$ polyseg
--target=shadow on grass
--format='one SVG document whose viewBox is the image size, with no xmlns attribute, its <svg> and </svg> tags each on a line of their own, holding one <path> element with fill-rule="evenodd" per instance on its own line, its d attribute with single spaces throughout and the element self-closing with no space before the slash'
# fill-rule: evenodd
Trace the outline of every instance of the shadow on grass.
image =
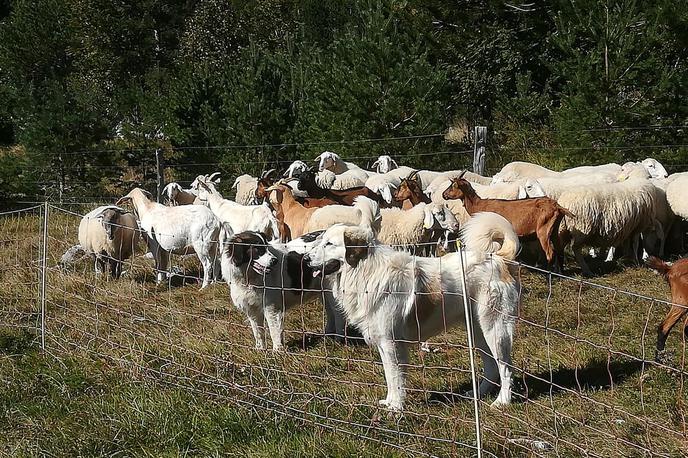
<svg viewBox="0 0 688 458">
<path fill-rule="evenodd" d="M 3 353 L 11 355 L 26 354 L 36 349 L 37 340 L 37 336 L 26 330 L 6 329 L 4 330 L 0 330 L 0 353 Z"/>
<path fill-rule="evenodd" d="M 306 351 L 316 347 L 327 340 L 333 344 L 351 346 L 365 346 L 366 344 L 359 332 L 348 331 L 346 336 L 329 334 L 325 335 L 322 334 L 304 333 L 299 336 L 290 339 L 286 344 L 287 348 L 291 351 Z"/>
<path fill-rule="evenodd" d="M 549 397 L 562 392 L 572 394 L 609 390 L 612 386 L 621 384 L 641 371 L 642 361 L 621 360 L 612 361 L 608 364 L 606 360 L 593 360 L 585 367 L 577 370 L 572 368 L 557 368 L 550 372 L 546 371 L 514 377 L 513 391 L 514 395 L 513 402 L 517 403 Z M 447 390 L 443 393 L 433 393 L 428 397 L 428 401 L 449 404 L 468 401 L 471 399 L 464 394 L 472 388 L 471 383 L 468 379 L 465 383 L 451 391 Z"/>
</svg>

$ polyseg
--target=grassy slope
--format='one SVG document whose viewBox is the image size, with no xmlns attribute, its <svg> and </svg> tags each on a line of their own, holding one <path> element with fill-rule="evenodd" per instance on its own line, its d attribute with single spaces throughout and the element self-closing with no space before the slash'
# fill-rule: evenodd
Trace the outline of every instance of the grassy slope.
<svg viewBox="0 0 688 458">
<path fill-rule="evenodd" d="M 317 449 L 328 455 L 398 454 L 395 449 L 311 426 L 312 420 L 401 446 L 406 450 L 462 456 L 470 452 L 457 443 L 473 443 L 472 404 L 458 395 L 470 387 L 465 333 L 460 328 L 433 340 L 436 354 L 413 352 L 408 410 L 402 417 L 388 415 L 375 404 L 384 394 L 384 381 L 376 353 L 365 347 L 349 347 L 318 341 L 304 349 L 309 333 L 322 328 L 323 313 L 319 306 L 306 304 L 287 314 L 287 354 L 254 351 L 251 334 L 240 314 L 228 302 L 226 285 L 215 285 L 199 293 L 197 285 L 155 287 L 149 266 L 140 258 L 130 265 L 127 278 L 113 283 L 93 276 L 87 264 L 72 272 L 50 271 L 48 297 L 48 349 L 68 362 L 65 367 L 32 354 L 3 359 L 2 379 L 23 381 L 3 402 L 20 405 L 19 414 L 3 417 L 2 429 L 14 430 L 10 418 L 22 418 L 30 426 L 8 435 L 1 447 L 35 453 L 38 446 L 59 451 L 69 443 L 70 454 L 106 454 L 123 448 L 129 454 L 178 455 L 188 448 L 200 454 L 310 455 Z M 685 342 L 674 332 L 667 345 L 674 353 L 671 370 L 653 365 L 654 328 L 665 312 L 665 305 L 563 279 L 550 284 L 544 276 L 523 270 L 522 320 L 518 325 L 514 354 L 515 404 L 498 412 L 483 402 L 480 407 L 486 448 L 499 456 L 520 456 L 534 453 L 523 440 L 544 440 L 555 448 L 544 455 L 558 455 L 643 456 L 646 449 L 674 456 L 686 453 L 686 391 L 683 386 Z M 0 298 L 14 313 L 12 318 L 26 324 L 35 324 L 36 267 L 0 270 L 0 282 L 22 286 L 0 291 Z M 660 278 L 646 269 L 629 268 L 606 274 L 595 281 L 659 298 L 667 298 L 667 288 Z M 29 227 L 36 227 L 37 219 L 24 218 L 0 227 L 1 232 L 18 239 L 6 246 L 5 264 L 27 266 L 36 255 L 37 237 L 19 236 Z M 73 241 L 79 219 L 58 214 L 51 218 L 50 266 Z M 236 402 L 260 405 L 255 409 L 234 408 Z M 79 380 L 73 396 L 70 386 L 65 380 Z M 422 436 L 456 440 L 454 445 Z M 196 262 L 183 262 L 188 271 L 193 272 Z M 48 390 L 48 395 L 32 396 L 34 390 Z"/>
</svg>

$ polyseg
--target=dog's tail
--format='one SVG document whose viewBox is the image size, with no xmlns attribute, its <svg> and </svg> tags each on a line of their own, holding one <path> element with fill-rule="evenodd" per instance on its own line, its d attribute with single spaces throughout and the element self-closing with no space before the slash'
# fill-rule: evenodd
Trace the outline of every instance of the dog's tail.
<svg viewBox="0 0 688 458">
<path fill-rule="evenodd" d="M 657 270 L 660 274 L 664 276 L 665 279 L 668 279 L 668 275 L 671 268 L 671 265 L 654 256 L 650 256 L 645 262 L 650 268 Z"/>
<path fill-rule="evenodd" d="M 354 207 L 358 209 L 361 213 L 361 218 L 359 226 L 371 229 L 376 236 L 379 232 L 381 227 L 381 216 L 379 204 L 370 198 L 363 196 L 359 196 L 354 199 Z"/>
<path fill-rule="evenodd" d="M 507 260 L 514 260 L 519 252 L 520 248 L 519 240 L 511 224 L 503 216 L 490 212 L 482 212 L 474 215 L 463 227 L 461 231 L 461 239 L 464 245 L 471 251 L 497 255 Z"/>
</svg>

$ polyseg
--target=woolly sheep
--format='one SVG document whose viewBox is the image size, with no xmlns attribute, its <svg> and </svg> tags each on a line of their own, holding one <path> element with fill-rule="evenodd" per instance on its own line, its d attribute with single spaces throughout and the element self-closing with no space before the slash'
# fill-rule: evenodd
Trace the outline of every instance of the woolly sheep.
<svg viewBox="0 0 688 458">
<path fill-rule="evenodd" d="M 232 233 L 238 233 L 246 231 L 262 232 L 273 239 L 280 239 L 280 234 L 277 221 L 267 203 L 245 206 L 223 198 L 212 183 L 205 183 L 201 182 L 199 186 L 199 199 L 210 209 L 220 222 L 224 223 L 229 225 Z"/>
<path fill-rule="evenodd" d="M 232 188 L 236 189 L 235 201 L 239 204 L 244 205 L 255 205 L 259 203 L 256 196 L 256 192 L 258 185 L 258 178 L 252 176 L 247 174 L 244 174 L 237 177 L 233 183 Z"/>
<path fill-rule="evenodd" d="M 139 239 L 138 226 L 135 216 L 121 208 L 114 206 L 102 206 L 95 209 L 84 216 L 79 224 L 78 235 L 79 242 L 84 252 L 93 256 L 96 273 L 104 272 L 106 260 L 110 268 L 110 272 L 113 278 L 120 278 L 122 262 L 132 256 Z"/>
<path fill-rule="evenodd" d="M 429 242 L 434 231 L 440 230 L 455 233 L 459 231 L 459 223 L 447 206 L 443 204 L 430 203 L 430 204 L 421 203 L 407 210 L 393 208 L 381 210 L 382 222 L 377 238 L 383 243 L 395 246 L 408 247 L 417 246 Z"/>
<path fill-rule="evenodd" d="M 666 196 L 669 204 L 673 212 L 684 220 L 688 220 L 688 200 L 686 197 L 686 189 L 688 189 L 688 173 L 682 173 L 680 174 L 674 174 L 668 177 L 669 182 L 666 188 Z"/>
<path fill-rule="evenodd" d="M 386 203 L 391 204 L 393 197 L 393 193 L 397 188 L 401 182 L 401 178 L 395 174 L 389 173 L 384 173 L 380 174 L 372 175 L 365 182 L 366 187 L 380 195 Z"/>
<path fill-rule="evenodd" d="M 593 275 L 582 255 L 583 246 L 596 247 L 613 247 L 618 246 L 644 231 L 650 230 L 656 226 L 656 187 L 645 179 L 631 179 L 620 182 L 598 184 L 594 186 L 582 186 L 565 188 L 556 199 L 560 205 L 568 209 L 576 218 L 565 218 L 565 227 L 572 239 L 574 254 L 585 275 Z"/>
<path fill-rule="evenodd" d="M 352 169 L 341 174 L 335 175 L 335 180 L 331 183 L 330 189 L 337 190 L 344 190 L 356 187 L 364 186 L 369 176 L 366 172 L 361 169 Z M 319 177 L 322 172 L 320 172 L 316 178 Z"/>
<path fill-rule="evenodd" d="M 399 167 L 396 161 L 388 155 L 382 155 L 370 166 L 375 169 L 378 174 L 384 174 L 390 171 Z"/>
<path fill-rule="evenodd" d="M 218 247 L 221 225 L 213 213 L 206 207 L 199 205 L 191 205 L 175 207 L 167 207 L 150 200 L 150 194 L 139 188 L 135 188 L 117 202 L 117 206 L 128 201 L 133 205 L 140 219 L 140 225 L 147 235 L 148 248 L 154 257 L 158 284 L 166 277 L 170 253 L 179 254 L 188 254 L 195 252 L 203 267 L 203 281 L 201 289 L 205 288 L 210 282 L 212 273 L 219 274 L 219 264 Z"/>
<path fill-rule="evenodd" d="M 329 205 L 315 210 L 311 215 L 305 227 L 305 233 L 326 229 L 336 224 L 358 225 L 370 227 L 377 232 L 380 228 L 381 219 L 379 205 L 375 201 L 364 196 L 359 196 L 354 199 L 354 206 L 336 205 Z"/>
<path fill-rule="evenodd" d="M 343 161 L 340 156 L 335 153 L 329 151 L 325 151 L 318 156 L 315 160 L 319 162 L 318 168 L 319 172 L 326 169 L 334 172 L 337 176 L 349 170 L 360 170 L 366 176 L 363 181 L 367 178 L 367 173 L 354 163 Z"/>
</svg>

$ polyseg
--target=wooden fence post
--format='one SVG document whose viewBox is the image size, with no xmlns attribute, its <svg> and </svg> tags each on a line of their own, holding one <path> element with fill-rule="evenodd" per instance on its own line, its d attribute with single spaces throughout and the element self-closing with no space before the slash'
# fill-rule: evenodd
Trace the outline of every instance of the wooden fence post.
<svg viewBox="0 0 688 458">
<path fill-rule="evenodd" d="M 485 175 L 486 151 L 485 144 L 486 146 L 487 127 L 483 126 L 475 126 L 474 139 L 474 148 L 473 171 L 474 172 L 481 175 Z"/>
<path fill-rule="evenodd" d="M 157 202 L 160 203 L 161 201 L 163 190 L 165 185 L 164 180 L 164 158 L 163 151 L 158 148 L 155 152 L 156 157 L 157 173 Z"/>
</svg>

